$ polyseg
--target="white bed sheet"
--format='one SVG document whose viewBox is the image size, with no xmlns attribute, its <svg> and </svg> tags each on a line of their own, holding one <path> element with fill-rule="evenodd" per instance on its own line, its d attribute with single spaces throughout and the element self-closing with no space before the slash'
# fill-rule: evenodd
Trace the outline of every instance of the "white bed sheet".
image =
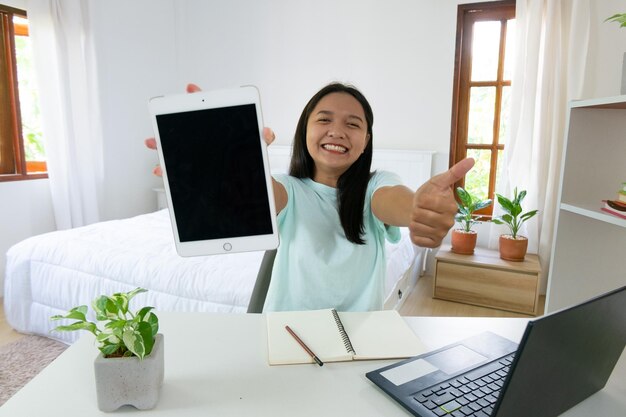
<svg viewBox="0 0 626 417">
<path fill-rule="evenodd" d="M 99 294 L 130 290 L 136 287 L 148 288 L 148 292 L 137 296 L 139 303 L 151 305 L 161 311 L 218 312 L 245 312 L 253 289 L 263 252 L 255 252 L 187 258 L 179 257 L 176 253 L 167 209 L 126 219 L 109 221 L 69 230 L 52 232 L 27 239 L 15 245 L 8 251 L 5 284 L 5 308 L 9 324 L 20 332 L 38 334 L 71 343 L 80 335 L 76 333 L 49 333 L 56 324 L 48 319 L 51 315 L 62 313 L 72 307 L 89 303 Z M 404 228 L 401 244 L 387 244 L 387 275 L 386 288 L 389 293 L 408 270 L 416 271 L 415 265 L 422 262 L 423 250 L 412 245 Z"/>
</svg>

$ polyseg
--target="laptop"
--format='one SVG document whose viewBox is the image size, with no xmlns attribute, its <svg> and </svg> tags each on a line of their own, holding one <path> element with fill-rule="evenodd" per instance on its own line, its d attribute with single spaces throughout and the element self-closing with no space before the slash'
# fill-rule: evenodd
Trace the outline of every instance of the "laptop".
<svg viewBox="0 0 626 417">
<path fill-rule="evenodd" d="M 424 417 L 441 416 L 464 417 L 470 416 L 487 417 L 546 417 L 557 416 L 603 388 L 608 380 L 626 345 L 626 286 L 569 308 L 529 321 L 519 345 L 493 333 L 487 332 L 444 347 L 367 373 L 370 380 L 415 416 Z"/>
</svg>

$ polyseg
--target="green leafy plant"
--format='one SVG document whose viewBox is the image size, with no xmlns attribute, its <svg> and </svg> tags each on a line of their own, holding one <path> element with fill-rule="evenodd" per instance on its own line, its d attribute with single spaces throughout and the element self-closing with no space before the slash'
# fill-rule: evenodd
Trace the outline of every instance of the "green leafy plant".
<svg viewBox="0 0 626 417">
<path fill-rule="evenodd" d="M 620 27 L 626 27 L 626 13 L 618 13 L 606 19 L 605 18 L 605 22 L 616 22 L 620 24 Z"/>
<path fill-rule="evenodd" d="M 522 208 L 521 203 L 527 194 L 525 190 L 518 193 L 517 186 L 514 190 L 514 198 L 511 200 L 499 194 L 496 194 L 497 198 L 499 204 L 506 213 L 501 216 L 492 218 L 492 222 L 500 225 L 504 224 L 507 225 L 510 230 L 512 238 L 516 240 L 519 230 L 524 222 L 528 220 L 537 214 L 538 210 L 533 210 L 522 214 Z"/>
<path fill-rule="evenodd" d="M 101 326 L 86 319 L 88 307 L 84 305 L 73 308 L 64 315 L 51 316 L 51 320 L 71 319 L 76 320 L 73 324 L 57 326 L 54 331 L 69 331 L 86 330 L 95 335 L 99 349 L 106 358 L 136 356 L 142 359 L 151 353 L 159 327 L 158 318 L 152 311 L 154 307 L 144 307 L 135 313 L 129 312 L 129 302 L 135 295 L 148 291 L 142 288 L 138 288 L 126 293 L 116 293 L 110 296 L 102 295 L 96 298 L 91 305 Z"/>
<path fill-rule="evenodd" d="M 460 223 L 464 232 L 470 232 L 473 225 L 479 222 L 480 219 L 474 216 L 474 212 L 487 207 L 492 204 L 492 199 L 481 200 L 472 195 L 462 187 L 457 187 L 456 192 L 461 203 L 457 202 L 458 211 L 455 217 L 455 220 Z"/>
</svg>

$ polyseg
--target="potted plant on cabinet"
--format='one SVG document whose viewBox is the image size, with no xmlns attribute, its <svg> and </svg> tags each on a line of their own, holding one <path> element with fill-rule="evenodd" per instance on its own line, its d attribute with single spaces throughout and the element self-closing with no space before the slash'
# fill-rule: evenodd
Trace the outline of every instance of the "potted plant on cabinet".
<svg viewBox="0 0 626 417">
<path fill-rule="evenodd" d="M 479 210 L 487 207 L 492 204 L 492 199 L 481 200 L 473 196 L 462 187 L 457 187 L 456 192 L 460 202 L 457 201 L 458 211 L 454 219 L 462 225 L 462 228 L 452 230 L 451 243 L 451 249 L 453 253 L 472 255 L 476 246 L 477 236 L 477 232 L 471 229 L 473 225 L 479 223 L 479 219 L 475 217 L 474 213 Z"/>
<path fill-rule="evenodd" d="M 142 288 L 138 288 L 126 293 L 116 293 L 110 296 L 104 295 L 97 297 L 92 304 L 98 324 L 87 320 L 88 307 L 84 305 L 73 308 L 64 315 L 51 316 L 52 320 L 70 319 L 75 321 L 71 324 L 58 326 L 54 330 L 65 331 L 87 330 L 95 335 L 100 353 L 96 358 L 94 364 L 98 408 L 102 411 L 113 411 L 124 405 L 131 405 L 139 409 L 150 409 L 156 405 L 164 375 L 164 358 L 163 335 L 158 332 L 159 325 L 158 318 L 153 311 L 153 307 L 144 307 L 134 313 L 129 310 L 129 302 L 135 295 L 148 291 Z"/>
<path fill-rule="evenodd" d="M 527 251 L 528 241 L 527 237 L 518 235 L 520 229 L 522 224 L 537 214 L 538 210 L 533 210 L 523 213 L 521 203 L 527 194 L 525 190 L 518 193 L 517 186 L 514 190 L 514 195 L 512 200 L 496 193 L 497 199 L 499 204 L 506 213 L 501 216 L 492 218 L 492 222 L 501 225 L 505 225 L 509 228 L 510 234 L 504 234 L 499 237 L 499 247 L 500 257 L 505 260 L 514 261 L 523 261 Z"/>
</svg>

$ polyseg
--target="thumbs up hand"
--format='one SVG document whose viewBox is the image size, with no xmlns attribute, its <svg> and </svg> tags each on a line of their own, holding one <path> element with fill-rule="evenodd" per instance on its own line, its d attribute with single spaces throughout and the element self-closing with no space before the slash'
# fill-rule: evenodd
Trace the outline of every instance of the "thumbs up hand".
<svg viewBox="0 0 626 417">
<path fill-rule="evenodd" d="M 419 188 L 414 194 L 412 211 L 409 225 L 409 229 L 412 242 L 418 246 L 431 248 L 438 247 L 455 222 L 454 218 L 457 211 L 456 201 L 451 186 L 463 177 L 474 166 L 474 159 L 466 158 L 455 165 L 445 172 L 433 177 Z"/>
</svg>

